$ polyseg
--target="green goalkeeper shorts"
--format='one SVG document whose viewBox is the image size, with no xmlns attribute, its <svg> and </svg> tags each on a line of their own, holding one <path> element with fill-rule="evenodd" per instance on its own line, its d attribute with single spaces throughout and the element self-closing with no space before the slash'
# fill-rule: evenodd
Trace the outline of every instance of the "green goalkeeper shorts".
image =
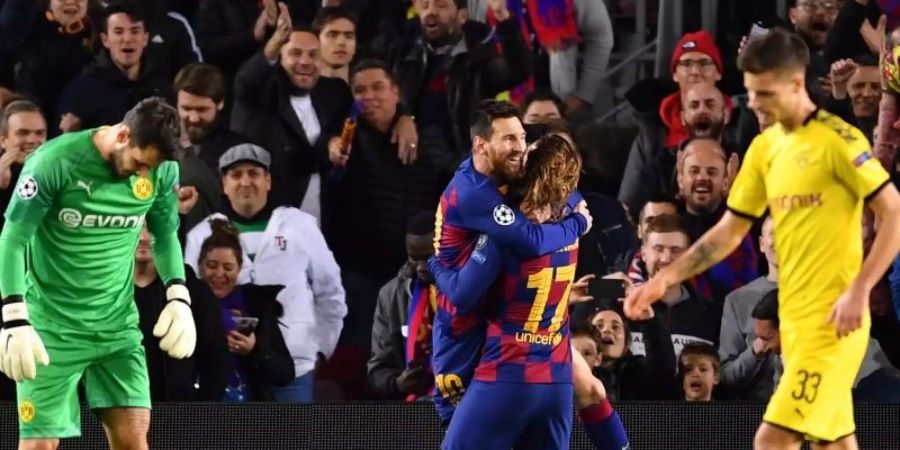
<svg viewBox="0 0 900 450">
<path fill-rule="evenodd" d="M 141 332 L 136 325 L 120 332 L 106 333 L 52 329 L 36 326 L 37 331 L 49 354 L 50 364 L 46 367 L 38 365 L 36 379 L 17 383 L 17 390 L 20 439 L 77 437 L 81 435 L 81 422 L 78 386 L 83 380 L 87 404 L 92 409 L 119 407 L 150 408 L 149 382 Z"/>
</svg>

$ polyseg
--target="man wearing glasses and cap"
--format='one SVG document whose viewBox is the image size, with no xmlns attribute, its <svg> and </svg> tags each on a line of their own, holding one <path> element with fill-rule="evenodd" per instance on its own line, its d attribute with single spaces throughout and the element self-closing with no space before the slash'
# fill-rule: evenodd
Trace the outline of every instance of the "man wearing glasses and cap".
<svg viewBox="0 0 900 450">
<path fill-rule="evenodd" d="M 226 201 L 221 212 L 212 215 L 188 232 L 184 261 L 198 273 L 200 247 L 211 232 L 209 222 L 213 219 L 228 219 L 239 231 L 244 258 L 238 284 L 277 285 L 285 286 L 278 299 L 284 308 L 284 315 L 279 322 L 285 342 L 294 361 L 296 379 L 291 385 L 273 388 L 277 401 L 290 402 L 312 402 L 314 372 L 317 362 L 331 356 L 340 334 L 346 313 L 345 294 L 340 277 L 340 270 L 319 229 L 314 217 L 294 207 L 277 207 L 268 200 L 271 187 L 271 157 L 268 151 L 256 145 L 245 143 L 230 148 L 220 157 L 219 164 Z"/>
</svg>

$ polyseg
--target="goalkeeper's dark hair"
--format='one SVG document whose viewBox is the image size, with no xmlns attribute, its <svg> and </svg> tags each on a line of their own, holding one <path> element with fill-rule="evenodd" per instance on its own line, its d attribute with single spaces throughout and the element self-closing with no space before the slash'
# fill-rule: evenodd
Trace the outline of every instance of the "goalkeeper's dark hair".
<svg viewBox="0 0 900 450">
<path fill-rule="evenodd" d="M 149 147 L 157 148 L 164 160 L 174 160 L 180 136 L 180 123 L 177 111 L 163 99 L 159 97 L 151 97 L 141 101 L 126 113 L 122 123 L 130 129 L 130 145 L 135 146 L 143 150 Z"/>
<path fill-rule="evenodd" d="M 510 103 L 505 101 L 489 100 L 483 100 L 479 105 L 475 119 L 470 128 L 470 136 L 472 140 L 477 136 L 489 141 L 493 133 L 492 125 L 494 120 L 508 118 L 519 118 L 518 109 Z"/>
<path fill-rule="evenodd" d="M 211 231 L 211 235 L 204 240 L 201 246 L 199 261 L 201 265 L 209 253 L 213 250 L 220 248 L 226 248 L 231 249 L 234 253 L 239 266 L 243 263 L 243 252 L 239 237 L 239 231 L 229 221 L 222 219 L 214 219 L 209 221 Z"/>
</svg>

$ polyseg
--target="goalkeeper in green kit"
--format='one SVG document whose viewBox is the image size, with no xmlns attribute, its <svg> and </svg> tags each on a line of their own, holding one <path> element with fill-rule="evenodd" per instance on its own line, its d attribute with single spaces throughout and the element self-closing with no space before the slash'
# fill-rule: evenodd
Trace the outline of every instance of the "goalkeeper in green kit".
<svg viewBox="0 0 900 450">
<path fill-rule="evenodd" d="M 17 383 L 20 438 L 19 449 L 56 449 L 60 438 L 80 436 L 79 382 L 83 382 L 88 406 L 99 415 L 113 449 L 146 449 L 150 415 L 149 382 L 132 282 L 134 253 L 145 220 L 152 234 L 154 259 L 166 287 L 167 302 L 153 331 L 161 340 L 159 346 L 173 358 L 188 358 L 194 351 L 196 336 L 177 233 L 178 224 L 177 163 L 172 161 L 180 133 L 177 112 L 160 98 L 141 100 L 117 125 L 63 135 L 44 144 L 26 161 L 5 215 L 6 224 L 0 235 L 0 294 L 2 298 L 2 330 L 0 334 L 0 369 Z"/>
</svg>

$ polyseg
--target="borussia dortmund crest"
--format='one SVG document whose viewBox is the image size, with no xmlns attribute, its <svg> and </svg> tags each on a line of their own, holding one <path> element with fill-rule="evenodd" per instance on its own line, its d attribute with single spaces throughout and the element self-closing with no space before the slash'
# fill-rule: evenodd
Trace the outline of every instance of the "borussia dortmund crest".
<svg viewBox="0 0 900 450">
<path fill-rule="evenodd" d="M 153 192 L 153 184 L 148 178 L 144 177 L 138 177 L 133 183 L 133 193 L 136 198 L 140 200 L 147 200 L 152 196 Z"/>
<path fill-rule="evenodd" d="M 19 414 L 22 422 L 27 423 L 31 422 L 34 418 L 36 411 L 33 403 L 29 400 L 25 400 L 19 404 Z"/>
</svg>

